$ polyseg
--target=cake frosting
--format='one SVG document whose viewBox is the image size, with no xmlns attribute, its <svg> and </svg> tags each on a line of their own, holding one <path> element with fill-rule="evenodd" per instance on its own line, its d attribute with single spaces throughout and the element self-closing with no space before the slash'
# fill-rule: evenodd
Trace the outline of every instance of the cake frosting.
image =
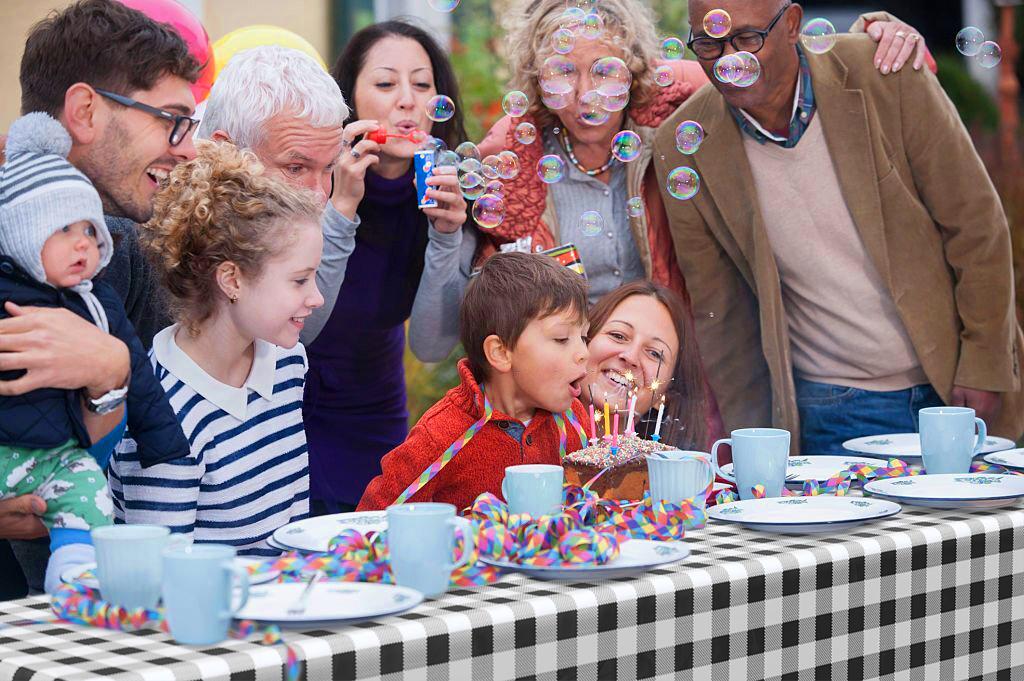
<svg viewBox="0 0 1024 681">
<path fill-rule="evenodd" d="M 583 486 L 607 468 L 601 476 L 591 484 L 590 488 L 605 498 L 620 500 L 640 500 L 648 484 L 646 460 L 644 456 L 652 452 L 670 449 L 667 445 L 633 436 L 620 436 L 617 447 L 613 449 L 611 442 L 602 440 L 585 448 L 566 455 L 563 461 L 567 482 Z"/>
</svg>

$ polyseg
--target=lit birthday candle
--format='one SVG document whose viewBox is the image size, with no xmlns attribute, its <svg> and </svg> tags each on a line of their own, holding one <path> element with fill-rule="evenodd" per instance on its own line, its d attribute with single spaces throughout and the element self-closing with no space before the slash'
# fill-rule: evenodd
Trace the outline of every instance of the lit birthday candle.
<svg viewBox="0 0 1024 681">
<path fill-rule="evenodd" d="M 664 394 L 660 401 L 656 420 L 656 424 L 654 433 L 651 439 L 655 441 L 660 441 L 660 430 L 662 422 L 665 400 Z"/>
<path fill-rule="evenodd" d="M 619 415 L 616 411 L 613 418 L 613 446 L 618 448 L 619 424 Z"/>
</svg>

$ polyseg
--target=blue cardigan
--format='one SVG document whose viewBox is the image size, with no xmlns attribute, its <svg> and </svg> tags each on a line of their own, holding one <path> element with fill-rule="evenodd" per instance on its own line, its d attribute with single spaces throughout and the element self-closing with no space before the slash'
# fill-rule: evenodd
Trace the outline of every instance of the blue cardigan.
<svg viewBox="0 0 1024 681">
<path fill-rule="evenodd" d="M 188 455 L 190 447 L 160 385 L 155 376 L 148 357 L 128 320 L 123 304 L 113 289 L 102 282 L 94 282 L 93 292 L 104 308 L 109 322 L 110 334 L 125 342 L 130 352 L 131 376 L 127 405 L 128 428 L 136 442 L 143 465 L 147 466 Z M 0 444 L 33 449 L 53 449 L 74 438 L 83 449 L 92 445 L 83 421 L 78 390 L 42 388 L 20 396 L 0 397 Z M 8 317 L 2 305 L 9 300 L 21 305 L 67 308 L 92 323 L 92 318 L 82 298 L 71 289 L 58 289 L 31 279 L 10 257 L 0 255 L 0 318 Z M 24 374 L 22 370 L 0 372 L 0 380 L 13 380 Z"/>
</svg>

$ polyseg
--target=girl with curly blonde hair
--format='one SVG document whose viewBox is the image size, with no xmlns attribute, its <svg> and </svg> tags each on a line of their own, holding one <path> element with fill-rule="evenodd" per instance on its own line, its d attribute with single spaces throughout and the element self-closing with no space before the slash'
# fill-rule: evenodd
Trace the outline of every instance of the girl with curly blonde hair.
<svg viewBox="0 0 1024 681">
<path fill-rule="evenodd" d="M 192 447 L 188 458 L 144 468 L 132 453 L 118 452 L 110 468 L 116 515 L 124 522 L 164 525 L 194 537 L 194 541 L 228 543 L 247 555 L 275 555 L 265 539 L 278 527 L 308 515 L 308 461 L 301 407 L 307 360 L 299 338 L 305 318 L 324 301 L 314 282 L 323 246 L 319 203 L 312 194 L 267 177 L 255 156 L 228 143 L 197 142 L 198 158 L 177 166 L 156 199 L 153 219 L 142 227 L 140 238 L 171 296 L 177 323 L 156 334 L 151 353 L 152 364 Z"/>
</svg>

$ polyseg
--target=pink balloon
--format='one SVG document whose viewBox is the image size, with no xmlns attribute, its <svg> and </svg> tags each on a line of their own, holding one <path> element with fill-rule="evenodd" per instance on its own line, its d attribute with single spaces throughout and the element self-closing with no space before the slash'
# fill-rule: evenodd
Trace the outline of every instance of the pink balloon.
<svg viewBox="0 0 1024 681">
<path fill-rule="evenodd" d="M 174 0 L 119 0 L 125 5 L 143 13 L 158 23 L 169 24 L 185 41 L 191 54 L 202 66 L 198 79 L 192 86 L 192 91 L 197 103 L 203 101 L 207 96 L 213 84 L 215 72 L 214 54 L 208 34 L 199 19 L 182 5 Z"/>
</svg>

